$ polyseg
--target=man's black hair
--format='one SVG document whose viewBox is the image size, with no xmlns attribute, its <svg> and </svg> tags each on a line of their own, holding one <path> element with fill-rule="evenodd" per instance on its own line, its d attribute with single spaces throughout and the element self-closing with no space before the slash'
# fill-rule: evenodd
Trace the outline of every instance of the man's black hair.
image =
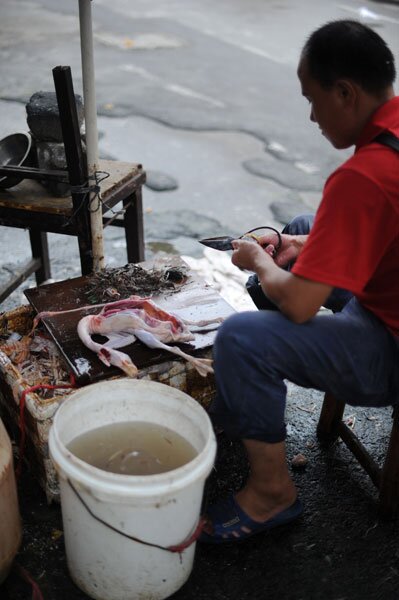
<svg viewBox="0 0 399 600">
<path fill-rule="evenodd" d="M 394 83 L 396 75 L 394 56 L 384 40 L 370 28 L 356 21 L 350 20 L 337 20 L 326 24 L 312 33 L 303 47 L 302 56 L 306 61 L 310 76 L 326 89 L 330 88 L 339 79 L 349 79 L 357 83 L 368 93 L 378 94 Z"/>
</svg>

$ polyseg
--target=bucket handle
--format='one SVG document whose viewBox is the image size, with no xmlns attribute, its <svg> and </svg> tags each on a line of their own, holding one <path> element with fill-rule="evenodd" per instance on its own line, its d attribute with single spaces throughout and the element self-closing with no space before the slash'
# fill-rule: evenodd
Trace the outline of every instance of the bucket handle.
<svg viewBox="0 0 399 600">
<path fill-rule="evenodd" d="M 184 550 L 197 541 L 202 531 L 205 522 L 205 518 L 201 517 L 192 533 L 183 541 L 179 544 L 173 545 L 167 547 L 146 541 L 131 535 L 119 530 L 96 515 L 94 513 L 79 493 L 70 480 L 66 478 L 67 482 L 77 497 L 90 515 L 99 522 L 109 529 L 122 536 L 138 543 L 173 553 L 177 553 L 181 554 Z"/>
</svg>

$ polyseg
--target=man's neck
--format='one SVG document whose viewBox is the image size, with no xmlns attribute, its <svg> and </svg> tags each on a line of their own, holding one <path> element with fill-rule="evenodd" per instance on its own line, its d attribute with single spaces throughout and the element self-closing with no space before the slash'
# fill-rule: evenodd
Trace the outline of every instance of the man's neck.
<svg viewBox="0 0 399 600">
<path fill-rule="evenodd" d="M 364 93 L 359 106 L 359 110 L 361 111 L 361 116 L 359 120 L 359 137 L 367 124 L 371 119 L 375 112 L 388 101 L 395 97 L 394 91 L 392 86 L 391 86 L 378 96 Z"/>
</svg>

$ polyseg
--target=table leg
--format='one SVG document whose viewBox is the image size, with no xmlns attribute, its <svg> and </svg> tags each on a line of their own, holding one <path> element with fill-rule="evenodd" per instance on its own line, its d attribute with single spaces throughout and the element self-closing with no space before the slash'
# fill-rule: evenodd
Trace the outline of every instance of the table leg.
<svg viewBox="0 0 399 600">
<path fill-rule="evenodd" d="M 81 271 L 83 276 L 91 274 L 93 270 L 93 259 L 92 250 L 90 229 L 88 223 L 85 228 L 82 227 L 82 223 L 79 224 L 77 224 L 77 233 L 79 249 L 81 266 Z"/>
<path fill-rule="evenodd" d="M 124 221 L 127 250 L 128 263 L 133 263 L 145 261 L 144 242 L 143 210 L 142 203 L 142 195 L 141 188 L 139 188 L 129 196 L 122 201 L 125 208 Z"/>
<path fill-rule="evenodd" d="M 49 256 L 47 234 L 46 232 L 35 229 L 30 229 L 29 232 L 32 255 L 32 259 L 40 259 L 41 266 L 35 272 L 36 283 L 39 285 L 45 281 L 51 278 L 51 272 Z"/>
</svg>

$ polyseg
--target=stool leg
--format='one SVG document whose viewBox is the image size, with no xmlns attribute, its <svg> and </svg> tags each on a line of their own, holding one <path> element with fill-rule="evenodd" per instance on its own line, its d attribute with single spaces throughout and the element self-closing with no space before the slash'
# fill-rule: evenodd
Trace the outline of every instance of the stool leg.
<svg viewBox="0 0 399 600">
<path fill-rule="evenodd" d="M 137 189 L 134 193 L 123 200 L 123 204 L 126 210 L 124 216 L 124 222 L 127 250 L 128 263 L 134 263 L 144 261 L 144 236 L 143 219 L 142 196 L 141 189 Z"/>
<path fill-rule="evenodd" d="M 32 255 L 33 258 L 39 258 L 41 262 L 41 266 L 35 273 L 36 281 L 38 285 L 49 279 L 51 275 L 48 247 L 47 233 L 36 229 L 30 229 L 29 232 Z"/>
<path fill-rule="evenodd" d="M 395 407 L 393 415 L 393 424 L 388 449 L 382 471 L 381 484 L 380 482 L 379 504 L 380 514 L 386 518 L 391 518 L 398 515 L 399 509 L 399 416 L 398 409 Z"/>
<path fill-rule="evenodd" d="M 339 425 L 342 420 L 345 407 L 345 403 L 340 400 L 335 399 L 331 394 L 326 393 L 324 399 L 321 411 L 317 428 L 317 435 L 320 441 L 325 444 L 330 444 L 338 438 L 338 431 Z"/>
</svg>

